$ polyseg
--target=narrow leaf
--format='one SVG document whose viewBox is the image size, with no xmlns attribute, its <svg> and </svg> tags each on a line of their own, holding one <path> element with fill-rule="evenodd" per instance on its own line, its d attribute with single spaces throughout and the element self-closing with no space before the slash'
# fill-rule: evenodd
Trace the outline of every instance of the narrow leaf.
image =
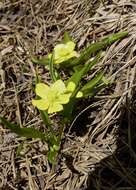
<svg viewBox="0 0 136 190">
<path fill-rule="evenodd" d="M 71 119 L 72 121 L 72 115 L 74 107 L 76 102 L 76 98 L 74 97 L 73 96 L 70 100 L 70 102 L 68 104 L 64 105 L 64 109 L 62 114 L 64 118 L 65 122 L 66 123 L 70 121 Z"/>
<path fill-rule="evenodd" d="M 68 65 L 65 66 L 69 67 L 74 66 L 79 64 L 84 63 L 95 53 L 105 48 L 118 40 L 120 40 L 127 36 L 128 34 L 128 32 L 124 31 L 125 32 L 121 32 L 117 33 L 105 38 L 99 42 L 93 43 L 95 44 L 90 44 L 86 49 L 82 51 L 80 57 L 75 59 Z"/>
<path fill-rule="evenodd" d="M 89 97 L 93 97 L 108 85 L 104 84 L 104 83 L 101 84 L 100 82 L 100 86 L 98 83 L 98 86 L 96 86 L 89 91 L 87 92 L 89 93 L 86 92 L 83 97 L 86 98 L 89 96 Z"/>
<path fill-rule="evenodd" d="M 74 74 L 69 78 L 71 79 L 68 79 L 67 83 L 71 82 L 71 81 L 75 83 L 76 87 L 77 87 L 83 76 L 86 75 L 89 70 L 97 63 L 98 59 L 100 56 L 96 56 L 93 61 L 90 62 L 82 66 L 83 67 L 79 70 L 76 70 Z"/>
<path fill-rule="evenodd" d="M 49 59 L 48 58 L 44 58 L 38 59 L 37 58 L 33 56 L 31 59 L 32 63 L 42 65 L 46 66 L 44 65 L 49 65 Z"/>
<path fill-rule="evenodd" d="M 0 117 L 0 121 L 5 127 L 9 129 L 13 132 L 20 136 L 28 138 L 40 138 L 42 140 L 47 141 L 49 137 L 49 134 L 47 134 L 43 133 L 38 130 L 34 128 L 22 128 L 17 125 L 10 122 L 5 119 L 6 118 Z"/>
<path fill-rule="evenodd" d="M 80 90 L 82 93 L 83 91 L 84 96 L 91 94 L 94 88 L 99 84 L 103 77 L 103 72 L 99 72 L 101 73 L 97 74 L 97 76 L 96 76 L 91 80 L 84 85 Z"/>
<path fill-rule="evenodd" d="M 75 71 L 75 72 L 67 82 L 67 83 L 72 82 L 74 82 L 76 86 L 76 87 L 71 97 L 70 102 L 66 105 L 64 106 L 63 115 L 67 121 L 72 119 L 71 116 L 72 118 L 72 114 L 76 101 L 76 96 L 77 92 L 81 89 L 80 88 L 79 84 L 83 76 L 86 75 L 89 70 L 97 63 L 99 57 L 100 57 L 99 53 L 94 59 L 94 60 L 88 63 L 83 66 L 82 65 L 82 69 Z"/>
</svg>

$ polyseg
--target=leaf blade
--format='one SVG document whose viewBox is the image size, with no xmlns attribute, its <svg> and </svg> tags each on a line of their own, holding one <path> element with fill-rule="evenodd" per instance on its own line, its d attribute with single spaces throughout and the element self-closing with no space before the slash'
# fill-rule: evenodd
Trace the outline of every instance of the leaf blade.
<svg viewBox="0 0 136 190">
<path fill-rule="evenodd" d="M 85 94 L 92 90 L 97 84 L 98 86 L 98 84 L 101 80 L 103 76 L 103 72 L 101 72 L 97 74 L 93 79 L 88 82 L 81 88 L 81 93 L 82 91 L 84 95 Z"/>
<path fill-rule="evenodd" d="M 8 121 L 4 118 L 0 116 L 0 121 L 4 126 L 12 131 L 18 135 L 23 137 L 30 138 L 40 138 L 42 140 L 47 141 L 48 139 L 49 134 L 47 134 L 43 133 L 38 130 L 34 128 L 22 128 L 17 125 L 12 123 Z"/>
<path fill-rule="evenodd" d="M 96 53 L 101 50 L 105 48 L 118 40 L 120 40 L 124 38 L 128 35 L 128 32 L 126 31 L 122 32 L 120 32 L 107 37 L 103 39 L 99 42 L 98 42 L 91 44 L 81 52 L 80 57 L 75 59 L 68 65 L 65 66 L 69 67 L 74 66 L 79 64 L 84 63 L 95 53 Z"/>
<path fill-rule="evenodd" d="M 31 58 L 32 63 L 42 65 L 44 66 L 49 65 L 49 59 L 45 57 L 44 57 L 40 59 L 38 59 L 38 58 L 34 56 L 32 57 Z"/>
</svg>

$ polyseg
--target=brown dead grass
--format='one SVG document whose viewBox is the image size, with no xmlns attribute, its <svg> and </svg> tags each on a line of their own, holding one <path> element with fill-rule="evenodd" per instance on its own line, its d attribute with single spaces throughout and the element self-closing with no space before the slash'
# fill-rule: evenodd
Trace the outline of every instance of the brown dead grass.
<svg viewBox="0 0 136 190">
<path fill-rule="evenodd" d="M 61 158 L 55 171 L 52 170 L 47 160 L 47 145 L 39 140 L 28 141 L 23 138 L 19 138 L 8 130 L 0 126 L 0 188 L 4 190 L 9 189 L 42 190 L 47 189 L 54 190 L 72 190 L 90 186 L 89 189 L 118 189 L 125 188 L 136 189 L 135 179 L 135 152 L 131 143 L 135 125 L 134 116 L 130 117 L 130 113 L 135 115 L 135 92 L 136 34 L 136 4 L 134 0 L 130 0 L 100 1 L 78 0 L 38 0 L 12 0 L 4 0 L 0 2 L 0 95 L 0 114 L 12 121 L 17 122 L 23 127 L 34 126 L 43 130 L 42 122 L 31 104 L 31 100 L 33 96 L 32 87 L 35 79 L 35 69 L 42 75 L 42 81 L 48 81 L 49 77 L 46 69 L 42 67 L 31 64 L 31 55 L 36 55 L 41 56 L 46 55 L 57 42 L 61 40 L 63 33 L 67 30 L 75 40 L 80 48 L 109 34 L 124 30 L 129 31 L 129 36 L 120 42 L 114 44 L 105 51 L 105 55 L 102 61 L 96 69 L 102 66 L 106 69 L 107 73 L 106 77 L 110 79 L 113 83 L 93 100 L 87 102 L 70 128 L 71 130 L 65 134 L 65 142 L 63 146 Z M 104 178 L 99 172 L 95 174 L 96 166 L 100 164 L 102 160 L 110 157 L 113 155 L 116 159 L 119 167 L 114 168 L 114 174 L 110 180 L 104 176 Z M 120 152 L 128 147 L 132 153 L 126 152 L 130 157 L 125 162 L 121 162 L 115 153 L 118 151 L 118 138 L 122 139 L 124 143 L 119 150 Z M 117 131 L 120 130 L 120 123 L 124 125 L 124 119 L 127 126 L 121 137 Z M 111 159 L 105 162 L 108 169 L 114 167 L 114 163 Z M 129 117 L 125 120 L 123 113 L 123 105 L 125 105 Z M 102 161 L 101 171 L 105 166 Z M 82 134 L 77 133 L 83 128 Z M 16 154 L 21 148 L 20 155 Z M 134 165 L 129 163 L 133 159 Z M 118 181 L 115 176 L 120 176 Z M 130 128 L 134 129 L 131 132 Z"/>
</svg>

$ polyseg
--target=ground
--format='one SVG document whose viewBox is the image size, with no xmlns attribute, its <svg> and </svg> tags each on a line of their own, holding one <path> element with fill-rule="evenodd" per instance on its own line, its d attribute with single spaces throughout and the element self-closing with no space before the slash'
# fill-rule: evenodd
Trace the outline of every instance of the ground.
<svg viewBox="0 0 136 190">
<path fill-rule="evenodd" d="M 92 77 L 95 72 L 102 68 L 106 71 L 105 77 L 110 80 L 111 84 L 94 98 L 82 103 L 79 114 L 75 122 L 65 132 L 63 141 L 63 145 L 58 163 L 55 169 L 52 168 L 47 159 L 47 144 L 37 139 L 27 139 L 20 137 L 8 130 L 2 125 L 0 125 L 0 189 L 4 190 L 8 189 L 15 190 L 77 190 L 81 189 L 104 190 L 119 190 L 136 189 L 136 152 L 135 148 L 136 120 L 135 90 L 136 54 L 136 0 L 53 0 L 2 0 L 0 3 L 0 103 L 0 115 L 15 123 L 19 123 L 21 126 L 28 127 L 33 126 L 43 131 L 43 124 L 36 110 L 32 105 L 31 101 L 34 96 L 32 88 L 35 80 L 36 71 L 38 71 L 43 81 L 48 81 L 49 77 L 47 69 L 43 66 L 36 65 L 32 64 L 31 60 L 32 54 L 39 57 L 45 56 L 62 38 L 65 31 L 68 31 L 77 44 L 77 48 L 81 50 L 89 44 L 99 40 L 108 35 L 121 31 L 128 31 L 128 37 L 118 42 L 116 42 L 105 50 L 103 60 L 95 66 L 92 72 L 88 75 L 88 79 Z"/>
</svg>

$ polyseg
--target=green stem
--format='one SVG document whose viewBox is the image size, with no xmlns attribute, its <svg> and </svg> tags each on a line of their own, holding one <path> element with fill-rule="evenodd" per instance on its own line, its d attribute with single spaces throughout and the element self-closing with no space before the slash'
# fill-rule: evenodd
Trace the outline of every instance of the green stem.
<svg viewBox="0 0 136 190">
<path fill-rule="evenodd" d="M 49 69 L 51 78 L 54 83 L 57 79 L 54 71 L 54 62 L 53 64 L 54 58 L 54 51 L 49 62 Z"/>
<path fill-rule="evenodd" d="M 41 117 L 45 125 L 47 125 L 48 128 L 50 133 L 51 139 L 51 142 L 53 139 L 53 143 L 56 143 L 56 136 L 54 131 L 52 127 L 51 121 L 49 117 L 47 112 L 45 111 L 43 111 L 39 110 Z M 49 140 L 50 142 L 50 139 L 48 139 Z"/>
</svg>

